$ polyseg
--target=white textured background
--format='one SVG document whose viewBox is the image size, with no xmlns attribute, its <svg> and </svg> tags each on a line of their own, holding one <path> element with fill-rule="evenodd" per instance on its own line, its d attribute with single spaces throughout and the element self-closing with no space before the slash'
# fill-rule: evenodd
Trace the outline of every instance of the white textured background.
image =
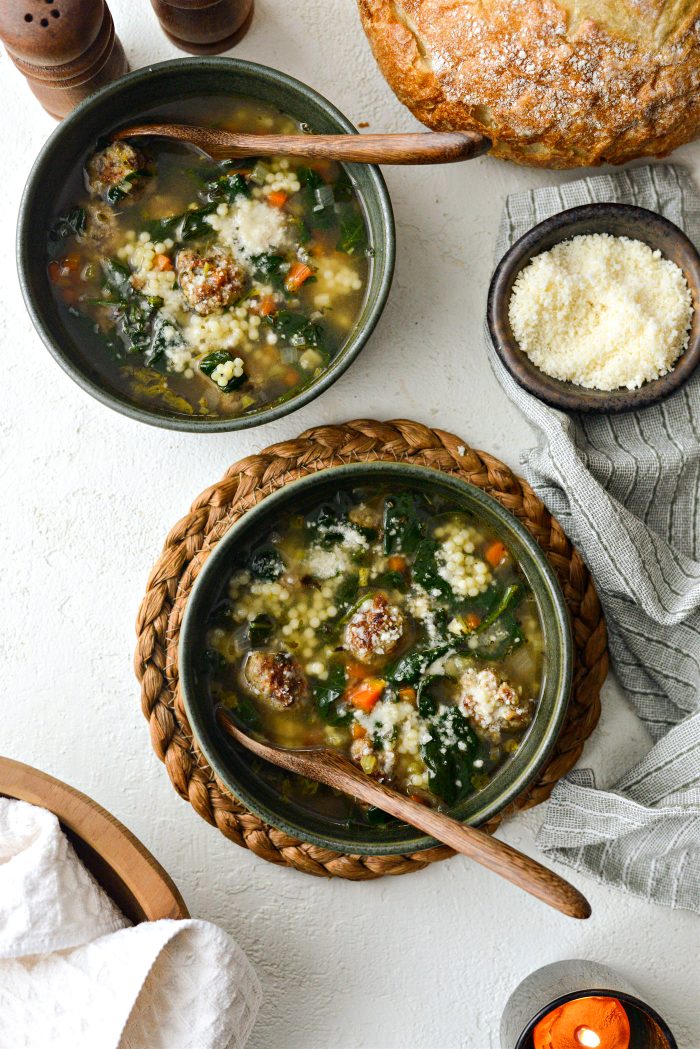
<svg viewBox="0 0 700 1049">
<path fill-rule="evenodd" d="M 535 967 L 566 957 L 594 958 L 618 968 L 667 1018 L 683 1049 L 699 1049 L 698 920 L 690 914 L 658 908 L 576 877 L 594 907 L 588 923 L 568 921 L 459 857 L 418 874 L 361 885 L 315 879 L 269 865 L 225 840 L 176 795 L 151 748 L 132 671 L 134 619 L 149 570 L 167 532 L 196 495 L 236 459 L 312 425 L 359 416 L 405 416 L 450 429 L 515 466 L 532 436 L 489 372 L 481 340 L 482 318 L 500 209 L 506 192 L 574 176 L 530 171 L 487 159 L 442 169 L 386 170 L 398 226 L 398 265 L 390 301 L 376 332 L 349 372 L 319 400 L 277 423 L 238 435 L 190 436 L 144 427 L 102 407 L 77 388 L 50 358 L 24 312 L 13 261 L 14 224 L 22 187 L 35 155 L 53 126 L 3 53 L 0 63 L 2 154 L 0 162 L 0 343 L 3 359 L 0 463 L 3 546 L 0 639 L 0 751 L 56 775 L 98 799 L 139 836 L 173 875 L 193 914 L 221 923 L 245 948 L 262 978 L 266 998 L 250 1045 L 264 1049 L 497 1049 L 500 1011 L 513 986 Z M 351 0 L 257 0 L 256 21 L 234 54 L 275 66 L 317 87 L 355 122 L 366 120 L 373 131 L 411 129 L 415 123 L 394 98 L 376 69 Z M 603 718 L 583 757 L 609 784 L 649 743 L 612 681 L 603 695 Z M 179 54 L 161 33 L 147 0 L 109 0 L 132 68 Z M 509 821 L 503 836 L 529 852 L 542 815 L 538 810 Z M 700 171 L 700 145 L 683 149 L 675 158 Z"/>
</svg>

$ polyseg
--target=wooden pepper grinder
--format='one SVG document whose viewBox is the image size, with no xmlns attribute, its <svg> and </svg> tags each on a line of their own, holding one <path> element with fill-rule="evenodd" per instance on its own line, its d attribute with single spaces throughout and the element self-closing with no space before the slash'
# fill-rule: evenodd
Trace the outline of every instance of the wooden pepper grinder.
<svg viewBox="0 0 700 1049">
<path fill-rule="evenodd" d="M 121 42 L 115 34 L 113 19 L 105 0 L 3 0 L 0 4 L 0 36 L 11 59 L 26 78 L 32 91 L 50 114 L 58 118 L 65 116 L 75 105 L 100 87 L 127 72 L 129 67 Z"/>
<path fill-rule="evenodd" d="M 228 50 L 240 41 L 247 31 L 252 20 L 254 0 L 150 0 L 166 36 L 180 49 L 195 54 L 214 54 Z"/>
</svg>

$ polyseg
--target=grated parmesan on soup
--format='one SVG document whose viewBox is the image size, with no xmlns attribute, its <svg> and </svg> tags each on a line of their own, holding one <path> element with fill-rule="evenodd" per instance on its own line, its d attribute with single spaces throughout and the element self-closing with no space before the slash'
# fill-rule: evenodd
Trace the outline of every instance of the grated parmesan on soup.
<svg viewBox="0 0 700 1049">
<path fill-rule="evenodd" d="M 547 375 L 588 388 L 611 390 L 623 387 L 634 389 L 669 372 L 687 345 L 693 309 L 692 297 L 681 268 L 641 241 L 604 234 L 576 236 L 533 258 L 516 279 L 509 304 L 509 320 L 520 349 Z"/>
</svg>

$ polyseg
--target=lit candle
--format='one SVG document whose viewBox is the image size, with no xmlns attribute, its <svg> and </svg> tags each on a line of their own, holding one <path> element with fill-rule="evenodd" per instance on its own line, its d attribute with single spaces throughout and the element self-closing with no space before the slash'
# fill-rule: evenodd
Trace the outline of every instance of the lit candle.
<svg viewBox="0 0 700 1049">
<path fill-rule="evenodd" d="M 571 1000 L 556 1008 L 537 1024 L 533 1033 L 534 1049 L 630 1049 L 630 1026 L 627 1014 L 620 1001 L 614 998 L 589 996 Z"/>
</svg>

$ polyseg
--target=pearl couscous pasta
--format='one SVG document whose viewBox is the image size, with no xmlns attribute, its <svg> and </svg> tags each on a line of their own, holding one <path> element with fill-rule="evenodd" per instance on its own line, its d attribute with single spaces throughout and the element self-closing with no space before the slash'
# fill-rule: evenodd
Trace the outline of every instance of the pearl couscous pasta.
<svg viewBox="0 0 700 1049">
<path fill-rule="evenodd" d="M 351 180 L 337 164 L 278 158 L 215 163 L 172 141 L 142 139 L 104 144 L 86 159 L 80 174 L 85 185 L 66 187 L 61 197 L 59 214 L 48 236 L 49 275 L 68 328 L 91 363 L 133 400 L 181 415 L 240 416 L 286 400 L 317 379 L 340 350 L 360 310 L 370 256 L 364 220 Z M 179 119 L 248 131 L 302 133 L 293 119 L 255 101 L 207 100 L 207 114 L 198 112 L 196 102 L 183 102 L 178 109 Z M 216 121 L 217 109 L 227 116 Z"/>
<path fill-rule="evenodd" d="M 242 721 L 282 746 L 332 746 L 344 752 L 368 774 L 434 806 L 452 807 L 483 787 L 519 745 L 531 721 L 539 697 L 542 669 L 542 631 L 533 594 L 513 557 L 500 538 L 454 504 L 407 489 L 397 492 L 375 487 L 339 492 L 333 501 L 283 519 L 241 557 L 208 624 L 204 662 L 212 701 L 235 711 Z M 267 772 L 295 802 L 344 820 L 372 820 L 377 815 L 314 784 L 284 776 L 279 770 Z"/>
</svg>

